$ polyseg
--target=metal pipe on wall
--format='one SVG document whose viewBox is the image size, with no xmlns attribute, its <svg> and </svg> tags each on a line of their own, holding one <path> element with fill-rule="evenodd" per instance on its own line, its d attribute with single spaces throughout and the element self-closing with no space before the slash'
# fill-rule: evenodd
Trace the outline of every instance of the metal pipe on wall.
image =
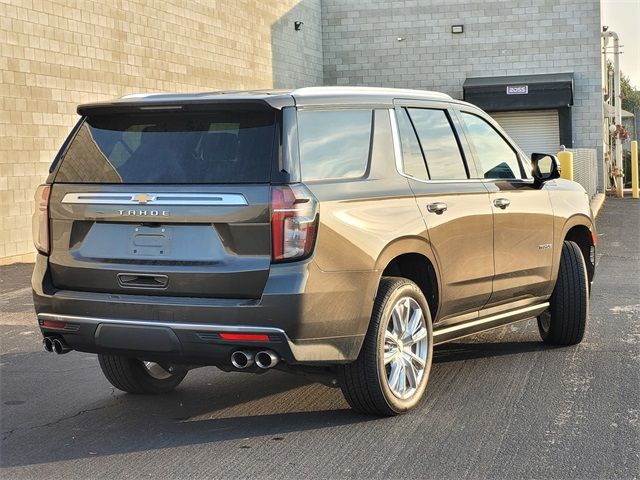
<svg viewBox="0 0 640 480">
<path fill-rule="evenodd" d="M 615 127 L 622 125 L 621 91 L 620 76 L 620 52 L 619 37 L 617 33 L 610 30 L 601 33 L 604 42 L 605 60 L 606 62 L 606 52 L 608 44 L 610 38 L 613 39 L 614 73 L 614 96 L 615 100 L 614 109 Z M 623 173 L 622 150 L 622 143 L 620 138 L 618 138 L 616 132 L 615 143 L 615 149 L 613 165 L 614 179 L 616 187 L 616 194 L 619 198 L 623 196 L 623 188 L 624 180 Z M 608 66 L 605 62 L 605 68 L 608 69 Z"/>
</svg>

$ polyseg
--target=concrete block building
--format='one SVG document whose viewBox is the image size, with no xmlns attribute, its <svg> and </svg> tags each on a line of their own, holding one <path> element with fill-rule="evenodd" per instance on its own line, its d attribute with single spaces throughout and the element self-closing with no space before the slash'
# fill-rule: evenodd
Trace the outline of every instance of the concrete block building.
<svg viewBox="0 0 640 480">
<path fill-rule="evenodd" d="M 600 0 L 529 0 L 525 1 L 447 0 L 419 0 L 400 2 L 389 2 L 354 0 L 322 0 L 324 83 L 335 85 L 369 85 L 438 90 L 471 102 L 490 112 L 525 151 L 557 152 L 560 146 L 602 150 L 602 97 Z"/>
<path fill-rule="evenodd" d="M 557 151 L 561 146 L 593 150 L 602 158 L 602 89 L 599 0 L 413 0 L 391 1 L 357 0 L 223 0 L 216 2 L 171 0 L 151 2 L 144 0 L 118 0 L 106 3 L 94 0 L 65 0 L 56 3 L 43 0 L 10 0 L 0 3 L 0 264 L 33 259 L 30 228 L 34 188 L 45 179 L 50 162 L 77 119 L 75 108 L 78 103 L 101 100 L 136 92 L 277 88 L 316 85 L 362 85 L 440 90 L 488 109 L 525 151 Z"/>
</svg>

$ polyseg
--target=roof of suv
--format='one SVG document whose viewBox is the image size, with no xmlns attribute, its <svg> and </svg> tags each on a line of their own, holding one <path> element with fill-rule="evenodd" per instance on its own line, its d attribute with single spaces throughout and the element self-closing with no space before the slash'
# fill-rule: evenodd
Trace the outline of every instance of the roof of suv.
<svg viewBox="0 0 640 480">
<path fill-rule="evenodd" d="M 298 89 L 285 90 L 219 91 L 192 93 L 152 93 L 127 95 L 117 100 L 79 105 L 78 114 L 84 115 L 98 111 L 105 113 L 117 110 L 151 110 L 178 109 L 224 103 L 231 104 L 260 104 L 274 108 L 282 108 L 288 106 L 303 106 L 337 104 L 387 105 L 392 106 L 394 99 L 403 98 L 438 101 L 453 101 L 452 97 L 446 94 L 432 91 L 370 87 L 306 87 Z"/>
</svg>

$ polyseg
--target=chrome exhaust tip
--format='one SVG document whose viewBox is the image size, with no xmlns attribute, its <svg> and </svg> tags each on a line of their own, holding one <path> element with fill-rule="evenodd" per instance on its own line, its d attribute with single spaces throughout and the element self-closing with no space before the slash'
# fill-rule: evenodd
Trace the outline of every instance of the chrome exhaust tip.
<svg viewBox="0 0 640 480">
<path fill-rule="evenodd" d="M 53 351 L 57 354 L 65 354 L 72 350 L 62 339 L 57 339 L 57 338 L 52 341 Z"/>
<path fill-rule="evenodd" d="M 279 357 L 274 351 L 270 350 L 265 350 L 257 353 L 255 357 L 255 362 L 258 367 L 262 369 L 269 369 L 275 367 L 279 362 Z"/>
<path fill-rule="evenodd" d="M 234 367 L 238 369 L 244 369 L 253 366 L 254 362 L 254 357 L 253 353 L 246 351 L 239 350 L 234 352 L 231 356 L 231 362 Z"/>
<path fill-rule="evenodd" d="M 43 347 L 44 350 L 51 353 L 52 351 L 53 353 L 53 340 L 49 337 L 44 337 L 42 341 Z"/>
</svg>

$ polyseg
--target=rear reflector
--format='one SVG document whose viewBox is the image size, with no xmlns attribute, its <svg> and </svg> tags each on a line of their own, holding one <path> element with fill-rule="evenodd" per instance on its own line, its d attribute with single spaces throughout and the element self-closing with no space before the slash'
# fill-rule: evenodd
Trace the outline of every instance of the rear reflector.
<svg viewBox="0 0 640 480">
<path fill-rule="evenodd" d="M 224 340 L 235 341 L 269 341 L 269 336 L 265 334 L 254 334 L 232 333 L 220 333 L 220 338 Z"/>
<path fill-rule="evenodd" d="M 44 320 L 41 325 L 46 328 L 60 329 L 64 329 L 66 325 L 66 323 L 57 321 L 49 320 Z"/>
</svg>

